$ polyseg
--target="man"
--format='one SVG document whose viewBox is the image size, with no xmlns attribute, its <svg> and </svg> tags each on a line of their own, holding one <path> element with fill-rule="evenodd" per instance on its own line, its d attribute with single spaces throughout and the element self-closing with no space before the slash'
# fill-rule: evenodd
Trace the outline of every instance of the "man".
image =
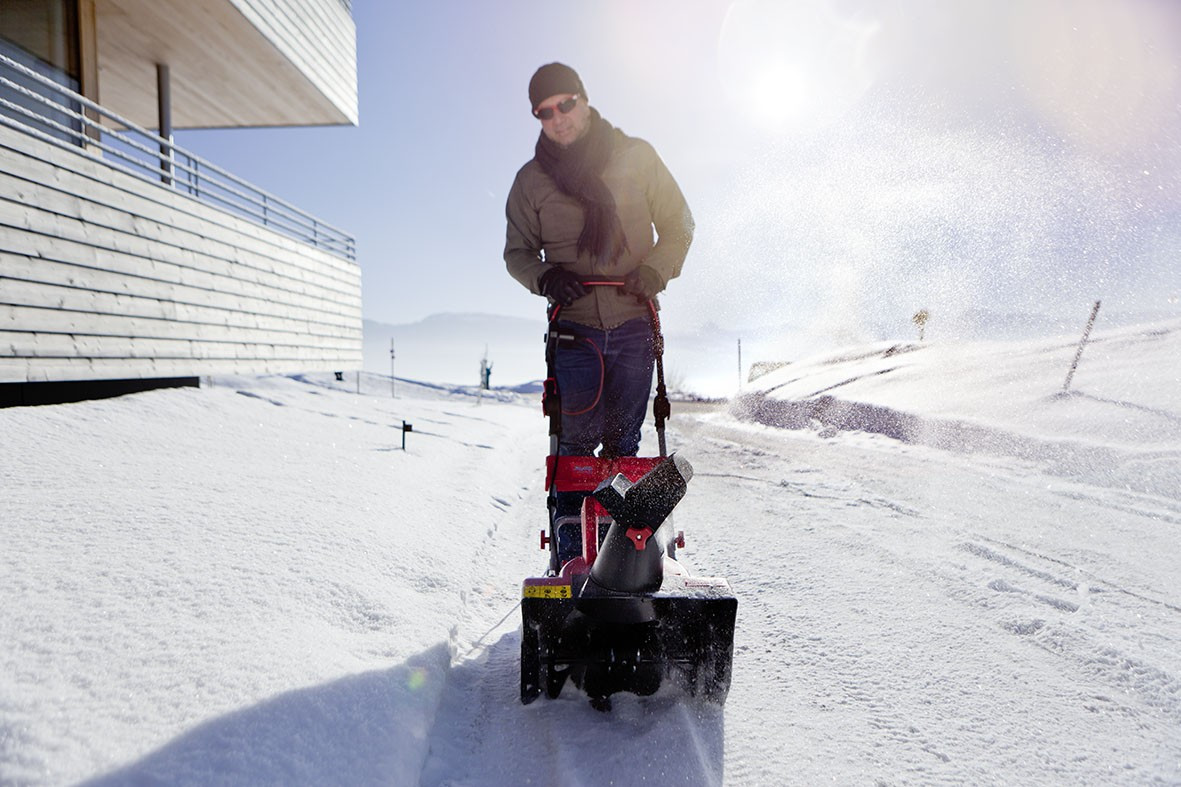
<svg viewBox="0 0 1181 787">
<path fill-rule="evenodd" d="M 530 108 L 542 124 L 534 155 L 518 172 L 506 202 L 507 229 L 504 256 L 509 273 L 533 293 L 548 297 L 552 309 L 560 307 L 557 326 L 561 334 L 575 337 L 558 344 L 555 373 L 562 404 L 559 455 L 592 456 L 601 445 L 601 457 L 636 456 L 652 380 L 654 353 L 648 303 L 680 272 L 693 236 L 693 219 L 681 191 L 652 146 L 613 127 L 588 102 L 586 91 L 577 73 L 565 64 L 551 63 L 538 69 L 529 83 Z M 585 286 L 588 279 L 622 280 L 622 286 Z"/>
</svg>

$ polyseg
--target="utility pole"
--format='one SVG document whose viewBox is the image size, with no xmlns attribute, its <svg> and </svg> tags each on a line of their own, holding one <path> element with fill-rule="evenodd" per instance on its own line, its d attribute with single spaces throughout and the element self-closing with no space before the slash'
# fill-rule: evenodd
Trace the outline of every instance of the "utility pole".
<svg viewBox="0 0 1181 787">
<path fill-rule="evenodd" d="M 738 387 L 740 391 L 742 387 L 742 367 L 741 344 L 741 338 L 737 338 L 738 375 Z"/>
<path fill-rule="evenodd" d="M 395 381 L 394 370 L 395 372 L 395 346 L 393 337 L 391 337 L 390 344 L 391 377 L 391 398 L 396 398 Z"/>
</svg>

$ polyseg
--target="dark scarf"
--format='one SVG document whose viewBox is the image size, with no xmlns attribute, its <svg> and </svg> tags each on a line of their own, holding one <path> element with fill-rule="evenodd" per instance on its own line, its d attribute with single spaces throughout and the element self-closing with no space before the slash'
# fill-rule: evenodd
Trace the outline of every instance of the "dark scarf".
<svg viewBox="0 0 1181 787">
<path fill-rule="evenodd" d="M 544 171 L 555 183 L 561 192 L 575 199 L 584 209 L 584 225 L 576 246 L 579 253 L 588 252 L 597 268 L 615 261 L 628 247 L 617 212 L 614 198 L 601 177 L 618 138 L 623 135 L 591 108 L 591 120 L 587 134 L 564 149 L 541 132 L 535 150 L 535 159 Z"/>
</svg>

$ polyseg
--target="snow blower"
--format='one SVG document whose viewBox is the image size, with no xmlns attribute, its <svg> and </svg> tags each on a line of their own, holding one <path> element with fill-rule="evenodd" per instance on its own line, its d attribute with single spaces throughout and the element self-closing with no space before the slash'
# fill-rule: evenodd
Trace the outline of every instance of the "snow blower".
<svg viewBox="0 0 1181 787">
<path fill-rule="evenodd" d="M 549 527 L 541 533 L 541 549 L 549 549 L 549 565 L 544 576 L 526 578 L 522 587 L 521 701 L 527 705 L 541 696 L 557 698 L 568 681 L 584 692 L 596 709 L 609 710 L 611 694 L 624 692 L 650 696 L 669 680 L 688 695 L 723 704 L 730 686 L 736 600 L 725 578 L 691 576 L 676 559 L 676 549 L 685 545 L 683 532 L 674 532 L 670 514 L 685 493 L 693 468 L 680 454 L 666 455 L 664 423 L 671 411 L 663 376 L 663 341 L 655 305 L 649 301 L 655 352 L 657 384 L 654 408 L 660 456 L 606 458 L 557 455 L 562 413 L 554 366 L 558 342 L 571 339 L 557 331 L 558 306 L 551 309 L 546 354 L 548 372 L 542 404 L 550 424 L 550 455 L 547 460 Z M 622 282 L 597 280 L 583 283 L 594 286 L 617 286 Z"/>
</svg>

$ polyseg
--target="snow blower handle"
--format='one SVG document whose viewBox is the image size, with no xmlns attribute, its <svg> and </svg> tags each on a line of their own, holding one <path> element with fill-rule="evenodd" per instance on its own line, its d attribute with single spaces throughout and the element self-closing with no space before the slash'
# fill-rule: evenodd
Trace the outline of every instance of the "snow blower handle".
<svg viewBox="0 0 1181 787">
<path fill-rule="evenodd" d="M 651 324 L 653 335 L 653 346 L 657 378 L 657 386 L 653 406 L 653 412 L 658 440 L 659 457 L 668 457 L 665 433 L 665 422 L 671 415 L 671 404 L 667 394 L 664 376 L 663 361 L 664 342 L 657 307 L 654 299 L 647 299 L 647 303 L 651 317 Z M 621 287 L 625 284 L 622 278 L 597 277 L 580 280 L 584 286 L 610 286 Z"/>
<path fill-rule="evenodd" d="M 543 411 L 550 420 L 550 441 L 551 455 L 556 455 L 560 432 L 561 401 L 556 382 L 556 347 L 560 336 L 556 326 L 563 306 L 556 304 L 549 309 L 546 353 L 547 377 L 543 394 Z M 650 311 L 657 384 L 653 408 L 660 457 L 668 457 L 665 433 L 665 423 L 671 415 L 671 404 L 667 394 L 664 375 L 663 360 L 664 342 L 655 300 L 650 298 L 647 302 Z M 621 287 L 625 284 L 623 278 L 605 277 L 588 277 L 579 280 L 586 287 Z"/>
<path fill-rule="evenodd" d="M 664 342 L 657 309 L 654 300 L 648 301 L 651 318 L 654 352 L 657 376 L 657 385 L 656 394 L 653 405 L 653 412 L 658 440 L 659 456 L 664 457 L 668 456 L 665 435 L 665 422 L 671 415 L 671 404 L 668 398 L 664 379 L 663 358 Z"/>
</svg>

